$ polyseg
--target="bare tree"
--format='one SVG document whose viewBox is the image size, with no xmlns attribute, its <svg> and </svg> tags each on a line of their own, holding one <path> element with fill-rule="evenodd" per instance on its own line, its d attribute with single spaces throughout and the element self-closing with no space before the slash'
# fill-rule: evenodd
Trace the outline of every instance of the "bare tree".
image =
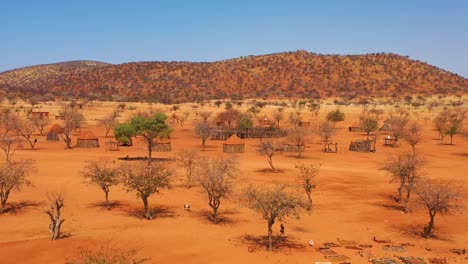
<svg viewBox="0 0 468 264">
<path fill-rule="evenodd" d="M 257 148 L 258 152 L 262 155 L 263 155 L 267 156 L 268 162 L 270 166 L 273 173 L 274 173 L 278 172 L 273 164 L 273 157 L 275 154 L 277 150 L 281 148 L 281 145 L 277 142 L 271 139 L 261 139 Z"/>
<path fill-rule="evenodd" d="M 16 133 L 26 139 L 29 144 L 31 149 L 34 150 L 35 148 L 35 144 L 37 143 L 37 139 L 32 140 L 32 136 L 36 129 L 36 126 L 28 119 L 17 119 L 14 125 Z"/>
<path fill-rule="evenodd" d="M 64 205 L 64 198 L 62 194 L 63 193 L 52 193 L 47 195 L 48 200 L 50 204 L 50 208 L 44 211 L 44 213 L 48 215 L 50 220 L 49 229 L 49 230 L 51 234 L 51 240 L 56 240 L 60 238 L 61 234 L 60 230 L 62 225 L 65 221 L 66 220 L 62 218 L 61 212 L 62 208 Z"/>
<path fill-rule="evenodd" d="M 202 142 L 202 150 L 204 151 L 206 147 L 206 141 L 211 135 L 211 128 L 208 122 L 206 121 L 199 121 L 195 123 L 195 133 L 201 138 Z"/>
<path fill-rule="evenodd" d="M 15 189 L 20 191 L 23 186 L 28 186 L 32 184 L 28 178 L 31 174 L 38 172 L 32 160 L 24 160 L 22 161 L 13 162 L 11 161 L 0 164 L 0 201 L 1 203 L 0 214 L 5 212 L 8 199 L 12 190 Z"/>
<path fill-rule="evenodd" d="M 72 138 L 72 133 L 78 129 L 82 126 L 84 121 L 84 117 L 76 108 L 67 106 L 64 109 L 61 113 L 63 115 L 64 119 L 63 129 L 62 136 L 66 145 L 66 149 L 71 149 Z"/>
<path fill-rule="evenodd" d="M 115 127 L 118 123 L 118 121 L 117 119 L 119 115 L 119 113 L 117 110 L 110 115 L 100 120 L 99 119 L 99 124 L 105 126 L 106 131 L 105 136 L 106 137 L 108 137 L 108 135 L 111 129 Z"/>
<path fill-rule="evenodd" d="M 297 127 L 301 121 L 303 119 L 300 116 L 300 112 L 291 112 L 289 116 L 289 122 L 295 127 Z"/>
<path fill-rule="evenodd" d="M 223 123 L 225 128 L 230 131 L 230 130 L 234 129 L 234 127 L 236 123 L 240 116 L 240 112 L 239 111 L 235 109 L 229 108 L 222 112 L 217 115 L 216 119 L 221 122 Z"/>
<path fill-rule="evenodd" d="M 405 207 L 404 211 L 409 213 L 410 209 L 410 201 L 412 192 L 416 184 L 421 177 L 421 169 L 425 163 L 424 160 L 415 154 L 400 154 L 396 156 L 389 158 L 385 163 L 383 167 L 384 170 L 388 171 L 391 177 L 391 182 L 395 181 L 395 180 L 399 181 L 398 194 L 399 196 L 398 201 L 401 202 L 403 201 L 403 192 L 406 191 L 405 203 Z"/>
<path fill-rule="evenodd" d="M 221 200 L 227 197 L 232 193 L 233 187 L 233 180 L 238 172 L 238 165 L 236 161 L 228 158 L 202 158 L 195 170 L 196 173 L 197 181 L 204 190 L 208 198 L 208 204 L 213 210 L 212 220 L 214 224 L 218 224 L 218 210 L 221 203 Z"/>
<path fill-rule="evenodd" d="M 142 200 L 144 207 L 144 217 L 149 220 L 153 219 L 149 208 L 148 199 L 152 194 L 159 194 L 162 189 L 167 189 L 171 188 L 172 172 L 162 161 L 150 162 L 152 163 L 144 162 L 138 162 L 134 164 L 124 164 L 121 166 L 122 180 L 128 191 L 136 191 L 137 195 Z"/>
<path fill-rule="evenodd" d="M 289 217 L 299 218 L 301 210 L 307 207 L 307 204 L 299 197 L 288 191 L 285 185 L 276 185 L 273 187 L 261 187 L 257 186 L 255 187 L 251 186 L 245 189 L 242 196 L 247 207 L 260 214 L 263 219 L 267 221 L 268 231 L 268 249 L 273 251 L 273 226 L 277 220 L 281 221 Z"/>
<path fill-rule="evenodd" d="M 42 116 L 30 116 L 29 119 L 37 129 L 39 132 L 42 137 L 43 135 L 43 133 L 46 126 L 50 124 L 50 119 Z"/>
<path fill-rule="evenodd" d="M 417 153 L 416 152 L 415 146 L 422 140 L 422 128 L 418 123 L 414 122 L 410 123 L 403 136 L 406 141 L 410 144 L 412 148 L 413 154 Z"/>
<path fill-rule="evenodd" d="M 299 184 L 306 193 L 308 200 L 308 205 L 306 209 L 310 212 L 312 210 L 313 202 L 311 194 L 312 190 L 317 186 L 313 183 L 314 178 L 318 175 L 320 169 L 320 165 L 316 165 L 312 164 L 306 165 L 304 163 L 300 163 L 295 165 L 295 168 L 299 170 L 298 178 L 298 182 Z"/>
<path fill-rule="evenodd" d="M 11 160 L 11 158 L 15 151 L 15 145 L 19 142 L 17 134 L 15 130 L 16 125 L 19 121 L 19 117 L 13 113 L 12 109 L 3 109 L 0 113 L 0 147 L 4 152 L 6 156 L 6 160 L 7 162 Z"/>
<path fill-rule="evenodd" d="M 330 142 L 331 137 L 335 134 L 335 130 L 334 123 L 333 123 L 329 121 L 322 121 L 324 122 L 320 122 L 314 129 L 314 132 L 318 135 L 319 135 L 322 141 L 322 142 L 326 143 Z"/>
<path fill-rule="evenodd" d="M 288 141 L 292 143 L 296 146 L 298 151 L 298 155 L 297 158 L 301 158 L 302 157 L 302 153 L 305 149 L 306 144 L 310 139 L 311 133 L 309 129 L 305 127 L 299 127 L 297 126 L 287 131 L 289 132 L 288 133 L 287 137 Z"/>
<path fill-rule="evenodd" d="M 273 113 L 273 119 L 276 121 L 277 127 L 280 127 L 280 121 L 284 119 L 284 108 L 277 108 Z"/>
<path fill-rule="evenodd" d="M 105 195 L 105 201 L 106 207 L 109 211 L 111 208 L 109 201 L 109 194 L 111 186 L 119 184 L 120 180 L 119 170 L 111 161 L 102 159 L 103 160 L 90 160 L 86 161 L 86 165 L 80 173 L 84 179 L 87 184 L 92 184 L 96 185 L 104 191 Z"/>
<path fill-rule="evenodd" d="M 388 122 L 391 126 L 392 130 L 392 134 L 394 138 L 396 143 L 397 143 L 400 138 L 405 135 L 406 127 L 408 123 L 409 120 L 407 115 L 401 114 L 398 116 L 390 116 L 390 118 Z"/>
<path fill-rule="evenodd" d="M 415 191 L 419 198 L 419 202 L 427 208 L 429 216 L 429 221 L 428 225 L 424 227 L 422 235 L 425 238 L 430 238 L 432 234 L 434 226 L 434 220 L 437 213 L 444 214 L 450 213 L 450 212 L 459 207 L 459 202 L 464 202 L 461 198 L 461 194 L 458 190 L 453 184 L 449 183 L 441 184 L 432 182 L 426 178 L 418 185 Z"/>
<path fill-rule="evenodd" d="M 187 188 L 191 188 L 193 184 L 193 173 L 197 162 L 199 158 L 197 152 L 193 150 L 183 150 L 177 154 L 177 160 L 181 166 L 185 169 L 186 182 L 186 186 Z"/>
</svg>

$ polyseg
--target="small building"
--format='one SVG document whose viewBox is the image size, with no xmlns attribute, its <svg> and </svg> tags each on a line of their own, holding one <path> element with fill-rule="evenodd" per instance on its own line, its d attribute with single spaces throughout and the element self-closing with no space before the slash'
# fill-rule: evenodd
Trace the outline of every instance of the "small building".
<svg viewBox="0 0 468 264">
<path fill-rule="evenodd" d="M 349 132 L 362 132 L 362 130 L 361 126 L 359 122 L 355 122 L 350 125 L 348 129 L 349 129 Z"/>
<path fill-rule="evenodd" d="M 33 111 L 35 112 L 31 112 L 30 117 L 34 118 L 47 119 L 49 118 L 49 112 L 37 111 Z"/>
<path fill-rule="evenodd" d="M 299 121 L 298 126 L 303 127 L 310 127 L 311 124 L 310 121 Z"/>
<path fill-rule="evenodd" d="M 50 129 L 46 136 L 46 140 L 49 141 L 59 141 L 59 134 L 62 134 L 63 132 L 63 128 L 58 124 L 54 124 Z"/>
<path fill-rule="evenodd" d="M 244 153 L 245 151 L 245 143 L 235 134 L 234 134 L 228 138 L 223 144 L 223 152 L 226 153 Z"/>
<path fill-rule="evenodd" d="M 349 150 L 351 151 L 362 152 L 371 152 L 375 151 L 375 146 L 373 146 L 373 141 L 369 140 L 358 140 L 354 141 L 351 141 L 349 146 Z"/>
<path fill-rule="evenodd" d="M 285 152 L 291 152 L 295 153 L 304 152 L 305 148 L 305 146 L 303 145 L 298 145 L 286 143 L 283 143 L 282 146 L 282 151 Z"/>
<path fill-rule="evenodd" d="M 158 152 L 170 152 L 171 150 L 171 141 L 168 139 L 157 139 L 155 143 L 153 143 L 153 151 Z"/>
<path fill-rule="evenodd" d="M 88 130 L 89 131 L 84 131 L 81 133 L 80 134 L 77 140 L 77 144 L 76 147 L 79 148 L 98 148 L 99 146 L 99 142 L 98 138 L 95 134 Z"/>
</svg>

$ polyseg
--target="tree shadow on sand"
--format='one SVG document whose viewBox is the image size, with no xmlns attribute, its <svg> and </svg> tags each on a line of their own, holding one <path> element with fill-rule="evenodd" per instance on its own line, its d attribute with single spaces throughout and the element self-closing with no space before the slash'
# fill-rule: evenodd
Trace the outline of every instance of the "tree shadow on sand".
<svg viewBox="0 0 468 264">
<path fill-rule="evenodd" d="M 377 206 L 388 209 L 400 211 L 404 211 L 405 206 L 399 203 L 398 202 L 398 198 L 396 195 L 387 193 L 381 193 L 378 195 L 385 199 L 386 200 L 382 201 L 371 203 L 371 205 Z"/>
<path fill-rule="evenodd" d="M 394 231 L 398 232 L 403 235 L 413 238 L 417 238 L 424 239 L 422 235 L 423 234 L 423 230 L 425 226 L 424 224 L 408 224 L 404 225 L 395 225 L 391 227 Z M 433 234 L 431 235 L 430 239 L 434 239 L 443 241 L 448 242 L 452 242 L 454 241 L 450 238 L 448 233 L 444 232 L 445 231 L 439 228 L 438 228 L 433 230 Z"/>
<path fill-rule="evenodd" d="M 293 250 L 305 250 L 306 246 L 298 243 L 295 239 L 288 236 L 280 235 L 276 235 L 278 236 L 273 236 L 273 251 L 282 252 Z M 249 252 L 253 252 L 261 250 L 264 251 L 268 251 L 268 236 L 243 235 L 237 241 L 242 245 L 246 245 Z"/>
<path fill-rule="evenodd" d="M 99 208 L 107 210 L 112 210 L 114 209 L 123 207 L 125 204 L 120 201 L 113 201 L 109 202 L 109 208 L 107 208 L 107 204 L 103 201 L 99 201 L 101 202 L 97 202 L 89 204 L 88 207 L 93 208 Z"/>
<path fill-rule="evenodd" d="M 236 210 L 232 209 L 230 210 L 221 210 L 221 212 L 218 212 L 217 221 L 217 225 L 226 226 L 232 226 L 241 222 L 241 220 L 235 219 L 233 216 L 238 214 L 239 212 Z M 204 223 L 208 223 L 213 224 L 213 212 L 210 210 L 202 210 L 195 213 L 197 217 L 203 221 Z"/>
<path fill-rule="evenodd" d="M 158 206 L 153 206 L 150 208 L 150 212 L 153 219 L 162 218 L 172 218 L 176 217 L 176 215 L 174 211 L 174 208 L 166 206 L 160 205 Z M 139 208 L 127 207 L 126 208 L 122 208 L 122 211 L 128 216 L 134 217 L 140 219 L 147 219 L 144 217 L 145 213 L 143 208 Z"/>
<path fill-rule="evenodd" d="M 140 157 L 142 156 L 131 157 L 127 155 L 128 156 L 123 157 L 119 157 L 118 160 L 127 161 L 148 161 L 148 157 Z M 151 161 L 153 161 L 168 162 L 173 161 L 173 158 L 152 158 Z"/>
<path fill-rule="evenodd" d="M 43 205 L 43 202 L 22 201 L 21 201 L 17 202 L 12 202 L 8 203 L 5 213 L 11 214 L 15 214 L 16 215 L 25 213 L 29 210 L 36 207 Z"/>
</svg>

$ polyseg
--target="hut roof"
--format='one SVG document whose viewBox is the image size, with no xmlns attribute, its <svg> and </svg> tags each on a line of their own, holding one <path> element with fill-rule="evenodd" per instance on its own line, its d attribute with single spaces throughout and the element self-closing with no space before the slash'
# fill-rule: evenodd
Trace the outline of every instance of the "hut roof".
<svg viewBox="0 0 468 264">
<path fill-rule="evenodd" d="M 229 145 L 239 145 L 246 144 L 235 134 L 232 135 L 232 136 L 227 139 L 224 143 L 224 144 Z"/>
<path fill-rule="evenodd" d="M 83 140 L 94 140 L 99 138 L 95 135 L 95 134 L 88 130 L 89 131 L 86 131 L 82 132 L 78 138 L 78 139 Z"/>
<path fill-rule="evenodd" d="M 356 128 L 360 128 L 361 126 L 362 125 L 358 122 L 355 122 L 351 124 L 350 127 Z"/>
<path fill-rule="evenodd" d="M 58 134 L 59 134 L 63 132 L 63 128 L 58 124 L 54 124 L 54 126 L 53 124 L 49 131 L 50 134 L 50 132 L 54 132 Z"/>
</svg>

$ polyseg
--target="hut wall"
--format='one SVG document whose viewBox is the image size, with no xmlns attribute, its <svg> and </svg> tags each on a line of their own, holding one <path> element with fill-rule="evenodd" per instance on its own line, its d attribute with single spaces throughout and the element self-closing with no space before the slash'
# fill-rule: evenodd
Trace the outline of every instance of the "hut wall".
<svg viewBox="0 0 468 264">
<path fill-rule="evenodd" d="M 99 147 L 99 143 L 98 139 L 79 139 L 78 138 L 76 147 L 79 148 L 97 148 Z"/>
<path fill-rule="evenodd" d="M 352 132 L 362 132 L 362 129 L 359 127 L 349 127 L 349 131 Z"/>
<path fill-rule="evenodd" d="M 366 152 L 370 152 L 372 149 L 372 141 L 368 140 L 359 140 L 357 141 L 351 141 L 349 148 L 350 151 Z"/>
<path fill-rule="evenodd" d="M 59 139 L 58 134 L 54 131 L 52 131 L 48 133 L 46 139 L 48 141 L 59 141 Z"/>
<path fill-rule="evenodd" d="M 227 144 L 223 144 L 223 152 L 226 153 L 244 153 L 245 151 L 245 144 L 231 144 L 233 145 Z"/>
<path fill-rule="evenodd" d="M 154 144 L 153 145 L 153 151 L 158 152 L 170 152 L 171 150 L 171 143 L 156 143 Z"/>
<path fill-rule="evenodd" d="M 286 152 L 293 152 L 297 153 L 299 152 L 303 152 L 305 148 L 304 145 L 300 146 L 294 145 L 284 144 L 283 147 L 283 151 Z"/>
</svg>

